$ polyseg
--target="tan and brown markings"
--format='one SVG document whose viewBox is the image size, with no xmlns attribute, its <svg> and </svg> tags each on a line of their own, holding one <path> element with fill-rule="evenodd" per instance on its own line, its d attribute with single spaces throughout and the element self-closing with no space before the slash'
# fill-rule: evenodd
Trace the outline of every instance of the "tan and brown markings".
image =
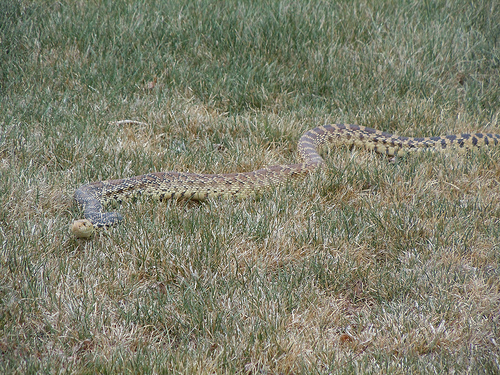
<svg viewBox="0 0 500 375">
<path fill-rule="evenodd" d="M 274 185 L 280 184 L 290 178 L 300 177 L 314 170 L 322 164 L 323 160 L 317 151 L 322 144 L 338 144 L 359 146 L 375 152 L 391 156 L 402 155 L 410 151 L 422 149 L 444 150 L 452 148 L 465 150 L 479 147 L 499 145 L 500 135 L 496 134 L 483 133 L 452 135 L 423 138 L 400 137 L 371 128 L 355 125 L 335 124 L 317 127 L 306 132 L 298 141 L 298 149 L 303 162 L 296 164 L 270 166 L 249 172 L 226 174 L 200 174 L 176 172 L 160 172 L 115 180 L 99 181 L 81 186 L 74 194 L 75 201 L 83 208 L 85 219 L 77 220 L 72 224 L 72 231 L 78 237 L 85 238 L 91 236 L 95 228 L 116 225 L 124 218 L 118 212 L 105 212 L 104 207 L 107 203 L 120 201 L 140 195 L 149 195 L 161 200 L 182 198 L 198 200 L 221 196 L 228 197 L 246 197 Z"/>
</svg>

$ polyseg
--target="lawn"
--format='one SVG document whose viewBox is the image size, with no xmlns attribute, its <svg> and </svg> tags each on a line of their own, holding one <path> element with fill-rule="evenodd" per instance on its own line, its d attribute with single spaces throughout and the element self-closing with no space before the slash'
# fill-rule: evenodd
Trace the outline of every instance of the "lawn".
<svg viewBox="0 0 500 375">
<path fill-rule="evenodd" d="M 239 172 L 298 161 L 297 141 L 306 130 L 330 123 L 354 123 L 405 136 L 419 137 L 472 132 L 500 133 L 500 7 L 495 0 L 458 1 L 375 0 L 115 1 L 0 0 L 0 373 L 236 373 L 249 374 L 456 373 L 500 373 L 500 146 L 467 153 L 425 151 L 391 159 L 359 148 L 327 147 L 323 149 L 324 167 L 304 179 L 286 183 L 247 199 L 213 199 L 202 203 L 141 198 L 112 207 L 124 215 L 124 224 L 97 232 L 90 240 L 74 238 L 68 228 L 84 214 L 73 201 L 74 190 L 89 182 L 170 170 L 203 173 Z"/>
</svg>

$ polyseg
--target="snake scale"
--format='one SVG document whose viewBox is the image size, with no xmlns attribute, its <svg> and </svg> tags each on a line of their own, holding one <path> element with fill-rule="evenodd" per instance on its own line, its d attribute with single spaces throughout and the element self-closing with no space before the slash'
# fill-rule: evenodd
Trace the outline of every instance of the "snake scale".
<svg viewBox="0 0 500 375">
<path fill-rule="evenodd" d="M 290 178 L 301 177 L 314 170 L 322 164 L 323 160 L 317 149 L 324 144 L 339 144 L 359 146 L 375 152 L 392 156 L 402 155 L 409 151 L 423 149 L 445 150 L 450 148 L 466 150 L 486 146 L 497 146 L 500 141 L 500 135 L 485 133 L 465 134 L 420 138 L 402 137 L 367 127 L 355 125 L 334 124 L 316 127 L 303 134 L 298 143 L 298 149 L 303 163 L 284 165 L 275 165 L 249 172 L 225 174 L 199 174 L 175 172 L 159 172 L 115 180 L 100 181 L 87 184 L 77 189 L 74 195 L 75 200 L 83 209 L 85 219 L 77 220 L 71 225 L 72 232 L 79 238 L 89 238 L 96 228 L 117 225 L 123 218 L 118 212 L 105 212 L 104 207 L 111 202 L 118 202 L 140 195 L 148 195 L 156 197 L 161 200 L 181 198 L 199 200 L 220 196 L 229 197 L 245 197 L 267 188 L 272 185 L 277 185 Z"/>
</svg>

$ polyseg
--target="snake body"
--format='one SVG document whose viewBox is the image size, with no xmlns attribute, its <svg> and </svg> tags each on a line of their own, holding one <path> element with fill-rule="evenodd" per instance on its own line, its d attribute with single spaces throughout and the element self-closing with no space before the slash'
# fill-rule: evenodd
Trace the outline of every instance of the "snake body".
<svg viewBox="0 0 500 375">
<path fill-rule="evenodd" d="M 160 172 L 120 179 L 94 182 L 81 186 L 74 194 L 75 201 L 83 208 L 85 219 L 77 220 L 72 224 L 72 231 L 78 237 L 90 237 L 95 228 L 117 225 L 123 218 L 118 212 L 105 212 L 104 207 L 111 202 L 118 202 L 140 195 L 151 195 L 161 200 L 181 198 L 199 200 L 220 196 L 229 197 L 245 197 L 289 179 L 304 176 L 318 167 L 324 162 L 317 149 L 324 144 L 339 144 L 359 146 L 375 152 L 391 156 L 402 155 L 409 151 L 423 149 L 445 150 L 451 148 L 464 150 L 487 146 L 497 146 L 500 141 L 500 135 L 487 133 L 463 134 L 421 138 L 402 137 L 367 127 L 355 125 L 334 124 L 316 127 L 303 134 L 298 143 L 298 149 L 303 163 L 284 165 L 275 165 L 249 172 L 225 174 L 200 174 L 176 172 Z"/>
</svg>

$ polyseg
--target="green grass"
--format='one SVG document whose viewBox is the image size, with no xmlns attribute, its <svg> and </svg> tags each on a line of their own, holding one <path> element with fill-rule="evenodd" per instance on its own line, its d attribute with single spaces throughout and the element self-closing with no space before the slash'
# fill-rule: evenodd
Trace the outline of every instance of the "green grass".
<svg viewBox="0 0 500 375">
<path fill-rule="evenodd" d="M 5 373 L 442 373 L 500 373 L 499 326 L 500 292 L 500 148 L 463 155 L 422 153 L 392 160 L 357 149 L 325 149 L 326 168 L 305 179 L 243 201 L 215 199 L 202 204 L 140 200 L 116 207 L 125 217 L 124 225 L 99 232 L 90 241 L 78 240 L 69 234 L 69 224 L 83 215 L 72 201 L 73 191 L 86 182 L 167 170 L 217 173 L 252 170 L 266 165 L 296 162 L 296 143 L 303 132 L 321 123 L 356 123 L 407 136 L 424 136 L 474 131 L 500 133 L 500 8 L 495 1 L 250 1 L 98 1 L 0 0 L 0 372 Z M 142 123 L 116 124 L 128 118 Z"/>
</svg>

